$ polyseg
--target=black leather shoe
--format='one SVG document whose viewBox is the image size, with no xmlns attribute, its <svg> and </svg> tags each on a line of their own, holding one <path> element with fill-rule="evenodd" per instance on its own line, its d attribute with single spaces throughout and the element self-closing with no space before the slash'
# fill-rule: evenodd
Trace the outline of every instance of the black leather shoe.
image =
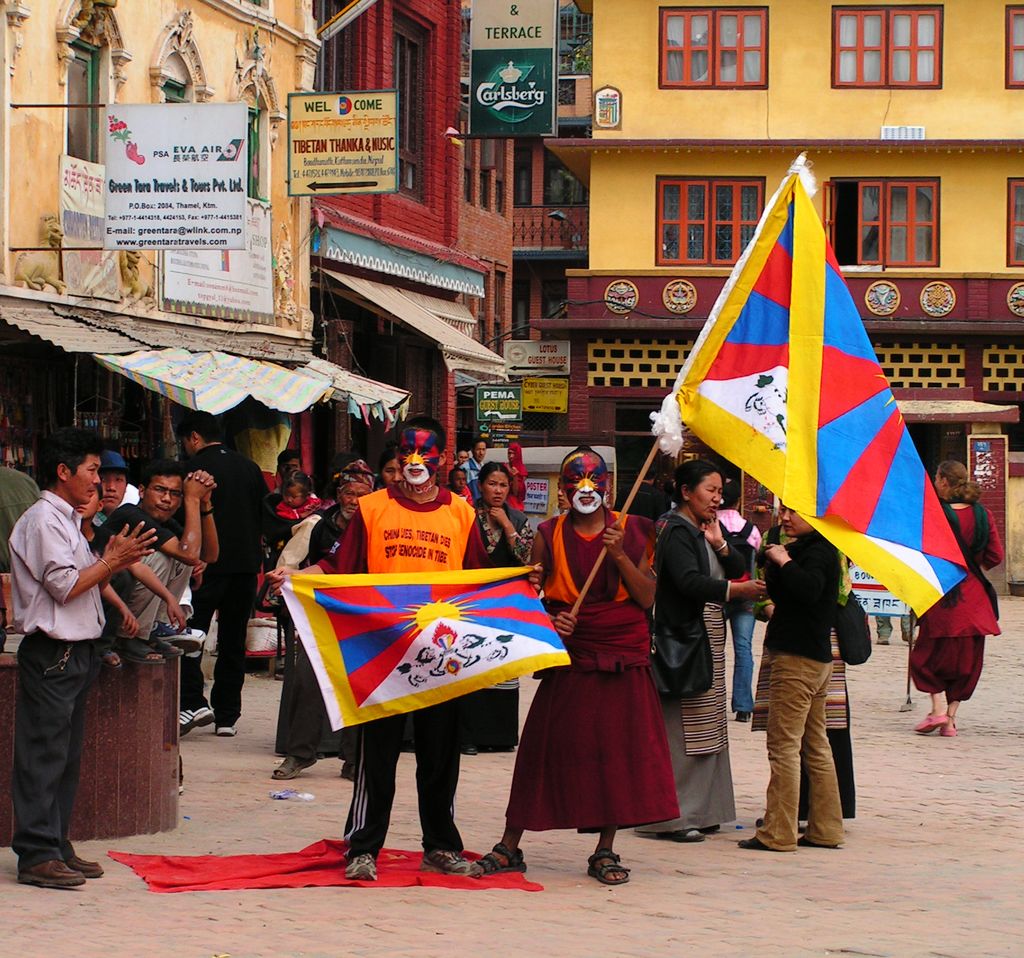
<svg viewBox="0 0 1024 958">
<path fill-rule="evenodd" d="M 755 836 L 749 839 L 739 841 L 738 846 L 742 849 L 775 852 L 779 851 L 768 846 L 762 842 Z"/>
<path fill-rule="evenodd" d="M 79 858 L 76 854 L 65 860 L 65 864 L 71 869 L 80 873 L 87 879 L 95 879 L 104 876 L 104 870 L 98 862 L 87 861 Z"/>
<path fill-rule="evenodd" d="M 479 750 L 474 744 L 468 744 L 460 748 L 463 755 L 473 756 L 477 755 Z"/>
<path fill-rule="evenodd" d="M 832 845 L 817 843 L 810 840 L 804 835 L 803 835 L 797 839 L 797 846 L 836 850 L 840 847 L 838 844 Z"/>
<path fill-rule="evenodd" d="M 31 867 L 19 870 L 17 879 L 19 883 L 34 885 L 41 887 L 62 889 L 75 887 L 85 884 L 86 880 L 83 874 L 68 867 L 63 861 L 55 859 L 43 862 Z"/>
<path fill-rule="evenodd" d="M 751 713 L 744 711 L 736 711 L 735 721 L 743 723 L 749 723 L 751 720 Z"/>
</svg>

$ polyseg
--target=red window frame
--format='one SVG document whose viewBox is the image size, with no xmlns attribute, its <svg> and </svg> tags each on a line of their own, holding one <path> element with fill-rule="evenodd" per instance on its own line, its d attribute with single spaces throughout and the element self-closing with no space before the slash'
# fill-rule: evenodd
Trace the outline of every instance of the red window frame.
<svg viewBox="0 0 1024 958">
<path fill-rule="evenodd" d="M 1024 266 L 1024 254 L 1015 257 L 1015 245 L 1014 238 L 1016 230 L 1024 231 L 1024 211 L 1020 219 L 1015 218 L 1016 205 L 1015 201 L 1018 193 L 1021 197 L 1022 205 L 1024 205 L 1024 178 L 1010 178 L 1008 182 L 1007 239 L 1007 266 Z"/>
<path fill-rule="evenodd" d="M 660 32 L 659 87 L 670 89 L 698 88 L 703 89 L 767 89 L 768 27 L 768 11 L 766 7 L 703 7 L 699 8 L 661 8 Z M 743 42 L 742 24 L 738 28 L 736 45 L 724 46 L 720 43 L 721 21 L 724 16 L 758 16 L 760 20 L 760 43 L 748 44 Z M 707 45 L 693 45 L 690 40 L 690 22 L 696 16 L 707 16 L 709 23 Z M 736 80 L 722 80 L 720 76 L 720 59 L 723 51 L 736 51 Z M 757 80 L 743 80 L 744 54 L 756 50 L 760 55 L 760 71 Z M 684 25 L 682 46 L 669 47 L 667 22 L 670 17 L 683 19 Z M 694 79 L 691 74 L 691 54 L 704 51 L 708 57 L 707 79 Z M 671 82 L 668 77 L 668 57 L 670 52 L 681 53 L 683 60 L 683 80 Z"/>
<path fill-rule="evenodd" d="M 930 7 L 845 7 L 837 6 L 833 8 L 832 69 L 832 88 L 937 88 L 942 87 L 943 8 L 939 6 Z M 894 45 L 892 24 L 894 16 L 911 16 L 911 39 L 909 44 L 898 47 Z M 935 16 L 935 42 L 932 46 L 919 45 L 916 40 L 918 21 L 924 16 Z M 868 16 L 882 16 L 881 32 L 879 45 L 866 46 L 863 41 L 864 32 L 863 23 Z M 863 76 L 863 54 L 873 51 L 879 52 L 881 60 L 879 81 L 866 81 Z M 852 46 L 840 46 L 840 18 L 850 16 L 857 18 L 857 40 Z M 917 54 L 931 50 L 934 56 L 934 75 L 932 81 L 920 81 L 917 76 Z M 910 79 L 897 81 L 892 79 L 894 55 L 898 52 L 908 52 L 910 62 Z M 853 51 L 857 57 L 856 79 L 844 81 L 840 79 L 840 54 Z"/>
<path fill-rule="evenodd" d="M 656 264 L 660 266 L 732 266 L 737 261 L 745 246 L 741 239 L 742 229 L 748 226 L 753 233 L 763 211 L 765 182 L 763 178 L 699 178 L 659 177 L 657 183 L 657 201 Z M 722 187 L 729 187 L 735 190 L 732 206 L 733 214 L 730 219 L 720 219 L 715 215 L 714 191 Z M 733 255 L 728 258 L 716 258 L 714 241 L 716 229 L 721 226 L 731 226 Z M 753 218 L 742 218 L 739 189 L 755 185 L 758 190 L 757 212 Z M 679 257 L 671 258 L 664 256 L 662 238 L 665 225 L 677 225 L 679 232 Z M 695 186 L 704 188 L 704 217 L 691 219 L 688 215 L 688 189 Z M 688 227 L 699 224 L 704 230 L 703 250 L 700 258 L 688 258 Z M 665 188 L 674 186 L 680 189 L 679 218 L 668 219 L 663 214 Z"/>
<path fill-rule="evenodd" d="M 1024 88 L 1024 68 L 1019 77 L 1014 77 L 1014 54 L 1024 54 L 1024 41 L 1014 44 L 1014 27 L 1017 22 L 1024 24 L 1024 6 L 1012 6 L 1007 8 L 1006 21 L 1006 88 Z"/>
<path fill-rule="evenodd" d="M 939 218 L 940 180 L 931 178 L 909 179 L 876 178 L 852 181 L 857 183 L 858 191 L 857 216 L 857 265 L 874 265 L 905 268 L 934 267 L 939 265 Z M 835 246 L 835 180 L 826 184 L 826 219 L 830 243 Z M 900 227 L 906 228 L 906 247 L 910 258 L 899 260 L 892 256 L 891 230 Z M 916 189 L 929 186 L 933 192 L 931 216 L 927 219 L 918 217 Z M 916 259 L 916 230 L 921 227 L 929 227 L 931 231 L 931 249 L 928 258 Z M 892 212 L 892 193 L 899 188 L 908 189 L 906 219 L 894 220 Z M 879 196 L 878 215 L 868 220 L 864 215 L 864 191 L 869 188 L 877 188 Z M 878 252 L 876 257 L 867 257 L 864 253 L 864 232 L 873 225 L 878 231 Z"/>
</svg>

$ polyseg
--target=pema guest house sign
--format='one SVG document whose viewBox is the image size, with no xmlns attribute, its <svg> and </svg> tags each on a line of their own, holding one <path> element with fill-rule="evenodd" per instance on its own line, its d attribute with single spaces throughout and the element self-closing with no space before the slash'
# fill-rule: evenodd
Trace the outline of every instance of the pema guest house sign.
<svg viewBox="0 0 1024 958">
<path fill-rule="evenodd" d="M 550 135 L 555 134 L 557 91 L 558 0 L 474 0 L 472 9 L 469 131 L 471 136 L 502 137 Z"/>
</svg>

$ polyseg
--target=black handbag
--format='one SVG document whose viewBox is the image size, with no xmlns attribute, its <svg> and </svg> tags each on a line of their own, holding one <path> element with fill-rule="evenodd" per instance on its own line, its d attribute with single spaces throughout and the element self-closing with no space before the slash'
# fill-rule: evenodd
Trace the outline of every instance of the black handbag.
<svg viewBox="0 0 1024 958">
<path fill-rule="evenodd" d="M 870 657 L 872 652 L 872 645 L 869 631 L 867 615 L 856 596 L 852 592 L 848 595 L 846 604 L 837 606 L 836 629 L 840 655 L 844 662 L 849 665 L 857 665 L 865 663 Z"/>
<path fill-rule="evenodd" d="M 652 644 L 651 667 L 656 686 L 660 694 L 671 697 L 688 698 L 705 693 L 713 686 L 714 668 L 711 646 L 702 619 L 696 619 L 681 629 L 676 629 L 656 626 Z"/>
</svg>

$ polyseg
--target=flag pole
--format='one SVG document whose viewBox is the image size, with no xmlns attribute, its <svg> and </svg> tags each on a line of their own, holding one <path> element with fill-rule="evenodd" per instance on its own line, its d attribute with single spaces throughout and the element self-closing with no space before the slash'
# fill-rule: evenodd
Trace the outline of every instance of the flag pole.
<svg viewBox="0 0 1024 958">
<path fill-rule="evenodd" d="M 909 711 L 913 710 L 913 704 L 911 692 L 912 679 L 911 664 L 911 657 L 915 641 L 915 629 L 917 622 L 915 613 L 911 612 L 910 617 L 910 632 L 908 644 L 907 677 L 906 675 L 906 699 L 899 709 L 900 712 Z"/>
<path fill-rule="evenodd" d="M 642 482 L 653 463 L 659 451 L 659 444 L 656 440 L 641 469 L 638 474 L 631 490 L 624 503 L 619 516 L 614 526 L 620 529 L 623 519 L 633 502 Z M 603 547 L 581 589 L 578 597 L 571 610 L 573 616 L 578 615 L 581 606 L 595 579 L 597 574 L 605 559 L 607 552 L 607 548 Z"/>
</svg>

